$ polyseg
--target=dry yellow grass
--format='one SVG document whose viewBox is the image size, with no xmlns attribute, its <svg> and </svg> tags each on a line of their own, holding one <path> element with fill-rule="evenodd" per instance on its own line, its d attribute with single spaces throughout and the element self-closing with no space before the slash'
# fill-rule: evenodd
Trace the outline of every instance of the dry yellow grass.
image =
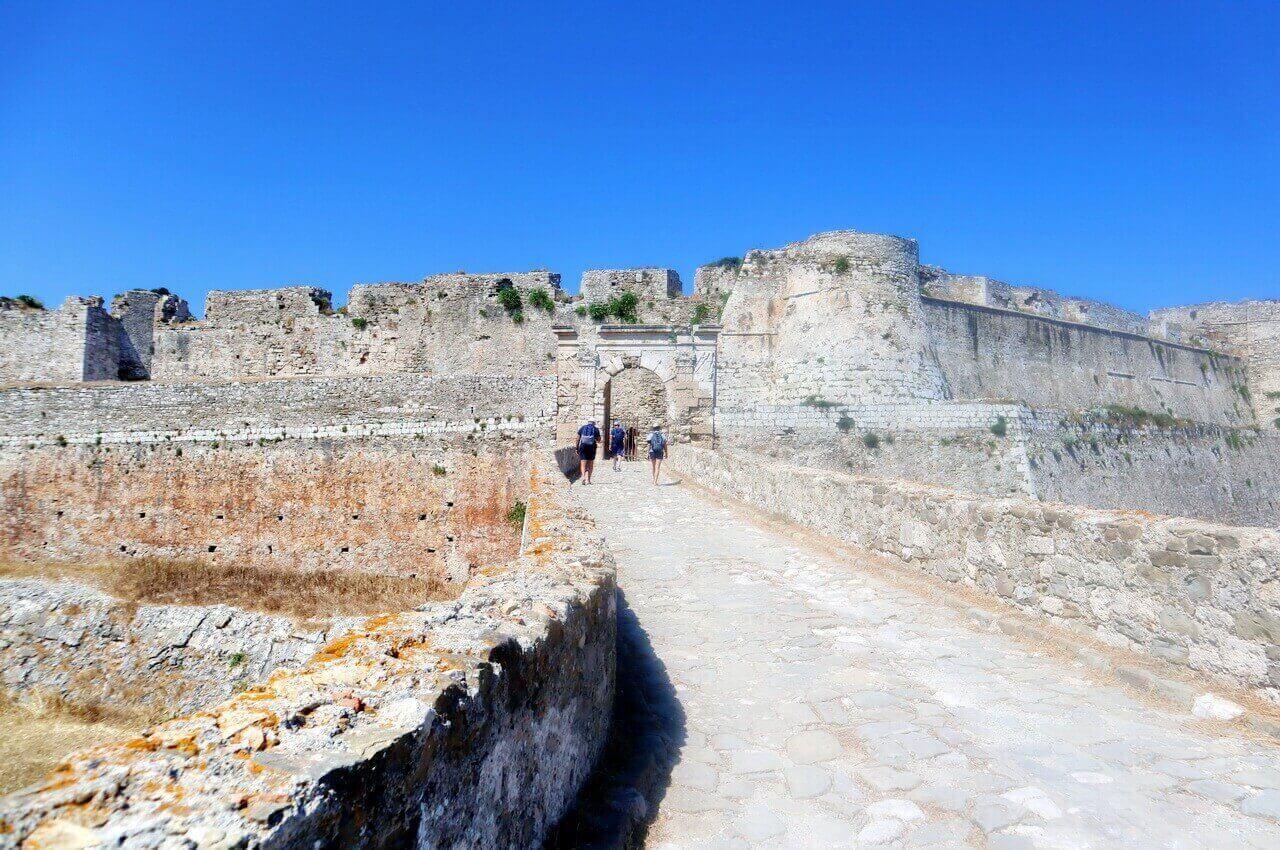
<svg viewBox="0 0 1280 850">
<path fill-rule="evenodd" d="M 226 604 L 245 609 L 303 618 L 368 615 L 408 609 L 428 601 L 454 597 L 459 589 L 434 578 L 413 578 L 343 570 L 302 572 L 249 566 L 217 565 L 196 561 L 139 558 L 126 561 L 67 562 L 53 561 L 24 562 L 11 560 L 0 562 L 0 577 L 34 577 L 70 579 L 90 584 L 123 601 L 140 604 Z"/>
<path fill-rule="evenodd" d="M 124 739 L 134 733 L 140 724 L 84 719 L 78 706 L 73 709 L 56 700 L 40 700 L 20 705 L 0 696 L 0 794 L 4 794 L 37 781 L 57 766 L 68 753 L 102 743 Z"/>
</svg>

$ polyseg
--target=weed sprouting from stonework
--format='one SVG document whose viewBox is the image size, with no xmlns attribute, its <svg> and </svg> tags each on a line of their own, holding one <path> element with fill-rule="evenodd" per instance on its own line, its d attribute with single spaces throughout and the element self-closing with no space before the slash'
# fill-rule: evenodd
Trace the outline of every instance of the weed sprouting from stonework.
<svg viewBox="0 0 1280 850">
<path fill-rule="evenodd" d="M 60 447 L 65 447 L 68 445 L 68 441 L 66 437 L 62 435 L 57 435 L 54 439 L 54 443 Z"/>
<path fill-rule="evenodd" d="M 585 305 L 579 305 L 574 311 L 576 315 L 580 317 L 584 317 L 587 315 L 588 309 Z"/>
<path fill-rule="evenodd" d="M 610 316 L 610 304 L 597 302 L 587 306 L 587 311 L 594 322 L 603 322 Z"/>
<path fill-rule="evenodd" d="M 447 471 L 445 467 L 438 464 L 432 466 L 432 474 L 438 477 L 442 477 L 446 475 Z"/>
<path fill-rule="evenodd" d="M 367 319 L 360 317 L 351 318 L 351 325 L 357 330 L 363 330 L 367 327 L 368 323 Z"/>
<path fill-rule="evenodd" d="M 692 317 L 692 324 L 699 325 L 705 323 L 709 317 L 710 313 L 710 307 L 705 304 L 698 304 L 695 308 Z"/>
<path fill-rule="evenodd" d="M 499 289 L 497 295 L 499 303 L 517 324 L 523 321 L 523 300 L 518 290 L 512 285 L 508 285 Z M 519 319 L 515 318 L 519 314 Z"/>
<path fill-rule="evenodd" d="M 708 264 L 713 267 L 726 268 L 737 270 L 743 265 L 743 257 L 727 256 Z"/>
<path fill-rule="evenodd" d="M 609 313 L 624 323 L 629 324 L 635 324 L 639 321 L 636 312 L 638 304 L 638 297 L 633 292 L 624 292 L 608 301 Z"/>
<path fill-rule="evenodd" d="M 862 435 L 862 442 L 866 448 L 873 451 L 878 449 L 881 443 L 880 437 L 875 432 L 867 432 Z"/>
<path fill-rule="evenodd" d="M 1008 423 L 1006 417 L 1002 415 L 996 417 L 996 421 L 990 426 L 990 430 L 993 435 L 1000 437 L 1006 436 Z"/>
<path fill-rule="evenodd" d="M 246 660 L 246 656 L 244 652 L 235 652 L 228 658 L 228 665 L 229 669 L 234 669 L 242 665 Z"/>
<path fill-rule="evenodd" d="M 837 428 L 843 433 L 847 433 L 853 428 L 856 423 L 847 413 L 842 412 L 836 423 Z"/>
<path fill-rule="evenodd" d="M 845 274 L 849 272 L 851 268 L 851 262 L 849 257 L 841 255 L 835 260 L 832 266 L 832 270 L 837 274 Z"/>
<path fill-rule="evenodd" d="M 541 287 L 532 289 L 529 295 L 529 301 L 530 305 L 549 313 L 554 312 L 555 306 L 554 301 L 546 289 Z"/>
<path fill-rule="evenodd" d="M 800 403 L 804 406 L 820 409 L 829 409 L 837 406 L 837 403 L 822 398 L 816 395 L 809 395 Z"/>
<path fill-rule="evenodd" d="M 520 529 L 523 525 L 527 510 L 526 504 L 522 501 L 516 501 L 508 511 L 506 515 L 507 521 L 515 527 Z"/>
</svg>

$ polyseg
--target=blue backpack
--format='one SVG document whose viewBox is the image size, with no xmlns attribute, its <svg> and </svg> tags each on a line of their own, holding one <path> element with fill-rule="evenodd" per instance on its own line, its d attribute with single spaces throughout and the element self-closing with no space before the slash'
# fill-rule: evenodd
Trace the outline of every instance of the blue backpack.
<svg viewBox="0 0 1280 850">
<path fill-rule="evenodd" d="M 598 428 L 593 423 L 589 423 L 579 430 L 581 443 L 585 445 L 594 445 L 598 437 Z"/>
<path fill-rule="evenodd" d="M 667 444 L 667 438 L 660 432 L 650 433 L 648 440 L 652 451 L 657 452 L 663 452 Z"/>
</svg>

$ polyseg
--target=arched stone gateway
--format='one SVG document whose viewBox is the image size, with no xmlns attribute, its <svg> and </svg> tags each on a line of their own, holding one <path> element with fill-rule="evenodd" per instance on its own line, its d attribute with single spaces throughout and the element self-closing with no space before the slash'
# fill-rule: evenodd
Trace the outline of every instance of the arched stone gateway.
<svg viewBox="0 0 1280 850">
<path fill-rule="evenodd" d="M 606 325 L 581 329 L 565 327 L 557 328 L 557 436 L 559 445 L 573 445 L 578 426 L 590 418 L 603 426 L 607 416 L 628 418 L 628 423 L 643 428 L 662 420 L 676 441 L 699 441 L 712 439 L 718 327 L 699 326 L 692 329 L 650 325 Z"/>
<path fill-rule="evenodd" d="M 671 413 L 665 384 L 652 370 L 639 366 L 624 367 L 606 383 L 603 423 L 621 422 L 625 427 L 635 427 L 645 431 L 655 422 L 661 423 L 665 431 L 671 428 Z"/>
</svg>

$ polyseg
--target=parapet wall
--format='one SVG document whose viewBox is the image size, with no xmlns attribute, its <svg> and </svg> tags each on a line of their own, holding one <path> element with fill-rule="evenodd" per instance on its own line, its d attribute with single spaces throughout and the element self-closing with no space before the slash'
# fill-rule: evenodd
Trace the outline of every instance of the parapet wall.
<svg viewBox="0 0 1280 850">
<path fill-rule="evenodd" d="M 1088 630 L 1116 646 L 1138 651 L 1251 690 L 1270 700 L 1280 702 L 1280 660 L 1271 657 L 1280 638 L 1280 531 L 1227 526 L 1137 512 L 1100 510 L 1015 499 L 998 499 L 932 486 L 849 475 L 773 463 L 686 446 L 673 455 L 673 463 L 696 480 L 757 507 L 860 548 L 892 556 L 944 580 L 972 586 L 1068 626 Z"/>
<path fill-rule="evenodd" d="M 926 325 L 951 398 L 1020 401 L 1035 407 L 1085 409 L 1109 403 L 1124 405 L 1202 422 L 1229 425 L 1250 425 L 1256 422 L 1249 395 L 1247 365 L 1235 356 L 1122 332 L 996 308 L 925 298 L 923 302 Z"/>
<path fill-rule="evenodd" d="M 534 847 L 567 809 L 604 745 L 613 697 L 616 619 L 613 566 L 586 515 L 574 505 L 562 483 L 540 473 L 532 478 L 523 554 L 514 561 L 480 571 L 458 600 L 371 619 L 361 628 L 327 645 L 302 669 L 275 672 L 267 680 L 225 702 L 157 727 L 132 741 L 75 754 L 42 784 L 0 800 L 0 847 L 93 845 L 291 848 L 321 846 L 360 848 L 418 847 Z"/>
</svg>

